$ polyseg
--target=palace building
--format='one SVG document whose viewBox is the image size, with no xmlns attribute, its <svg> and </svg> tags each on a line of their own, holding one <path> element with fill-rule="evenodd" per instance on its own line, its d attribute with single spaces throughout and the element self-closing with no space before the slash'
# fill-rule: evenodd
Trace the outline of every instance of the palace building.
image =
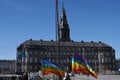
<svg viewBox="0 0 120 80">
<path fill-rule="evenodd" d="M 33 40 L 31 39 L 24 42 L 20 44 L 17 48 L 17 68 L 18 72 L 36 72 L 40 70 L 41 70 L 41 60 L 43 60 L 43 59 L 51 61 L 60 65 L 63 66 L 66 71 L 71 71 L 71 60 L 72 62 L 71 58 L 74 53 L 81 55 L 86 57 L 89 63 L 93 68 L 94 70 L 98 72 L 108 70 L 115 70 L 115 51 L 112 47 L 108 45 L 103 42 L 100 41 L 96 42 L 93 41 L 87 42 L 82 41 L 78 42 L 71 40 L 70 35 L 70 29 L 67 20 L 67 16 L 65 10 L 65 9 L 63 6 L 61 13 L 59 27 L 59 39 L 58 41 L 50 40 L 52 41 L 47 41 L 40 39 L 42 40 Z"/>
</svg>

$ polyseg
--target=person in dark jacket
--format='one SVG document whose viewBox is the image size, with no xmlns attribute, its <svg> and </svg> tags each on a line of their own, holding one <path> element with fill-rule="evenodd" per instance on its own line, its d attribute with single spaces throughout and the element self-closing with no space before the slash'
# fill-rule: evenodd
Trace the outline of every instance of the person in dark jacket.
<svg viewBox="0 0 120 80">
<path fill-rule="evenodd" d="M 28 80 L 28 75 L 29 74 L 25 73 L 23 75 L 23 80 Z"/>
<path fill-rule="evenodd" d="M 71 80 L 68 72 L 67 71 L 67 75 L 65 80 Z"/>
</svg>

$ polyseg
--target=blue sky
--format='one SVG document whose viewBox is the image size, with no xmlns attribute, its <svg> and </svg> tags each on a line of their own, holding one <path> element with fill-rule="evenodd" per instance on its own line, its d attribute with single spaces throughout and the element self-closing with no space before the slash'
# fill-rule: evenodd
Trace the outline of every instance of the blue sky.
<svg viewBox="0 0 120 80">
<path fill-rule="evenodd" d="M 34 40 L 41 40 L 39 39 L 47 40 L 51 40 L 51 39 L 55 40 L 55 0 L 0 0 L 0 59 L 16 59 L 16 50 L 17 46 L 26 40 L 30 39 L 31 38 Z M 66 10 L 67 18 L 69 24 L 70 30 L 70 36 L 72 40 L 76 41 L 80 41 L 82 40 L 87 42 L 94 41 L 96 42 L 101 41 L 113 47 L 116 51 L 116 58 L 120 58 L 120 36 L 119 38 L 120 30 L 120 0 L 59 0 L 59 14 L 60 14 L 62 3 L 62 1 L 64 1 L 64 5 Z"/>
</svg>

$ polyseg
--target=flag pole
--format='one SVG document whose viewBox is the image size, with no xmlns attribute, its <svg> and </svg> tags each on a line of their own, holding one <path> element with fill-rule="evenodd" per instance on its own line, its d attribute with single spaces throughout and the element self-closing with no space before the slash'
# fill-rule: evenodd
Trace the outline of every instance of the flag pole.
<svg viewBox="0 0 120 80">
<path fill-rule="evenodd" d="M 55 3 L 55 19 L 56 31 L 55 29 L 56 33 L 56 41 L 58 41 L 58 26 L 59 24 L 58 20 L 59 22 L 58 17 L 58 0 L 56 0 Z"/>
<path fill-rule="evenodd" d="M 58 11 L 58 0 L 56 0 L 55 4 L 56 4 L 55 8 L 56 6 L 55 14 L 56 20 L 55 18 L 56 24 L 56 48 L 57 46 L 56 51 L 57 55 L 56 58 L 56 62 L 58 65 L 58 61 L 59 57 L 58 58 L 59 50 L 60 43 L 59 38 L 60 38 L 59 31 L 59 24 Z"/>
<path fill-rule="evenodd" d="M 85 48 L 82 48 L 83 51 L 82 55 L 85 59 Z M 88 79 L 86 80 L 89 80 L 89 76 L 87 77 Z"/>
</svg>

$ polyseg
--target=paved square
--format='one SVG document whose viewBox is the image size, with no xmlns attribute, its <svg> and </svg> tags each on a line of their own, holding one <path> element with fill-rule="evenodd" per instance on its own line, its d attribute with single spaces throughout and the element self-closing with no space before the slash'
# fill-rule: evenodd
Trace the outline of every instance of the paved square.
<svg viewBox="0 0 120 80">
<path fill-rule="evenodd" d="M 71 80 L 120 80 L 120 75 L 98 75 L 98 78 L 97 79 L 92 76 L 89 76 L 89 77 L 85 75 L 80 75 L 76 74 L 75 76 L 71 77 Z"/>
</svg>

